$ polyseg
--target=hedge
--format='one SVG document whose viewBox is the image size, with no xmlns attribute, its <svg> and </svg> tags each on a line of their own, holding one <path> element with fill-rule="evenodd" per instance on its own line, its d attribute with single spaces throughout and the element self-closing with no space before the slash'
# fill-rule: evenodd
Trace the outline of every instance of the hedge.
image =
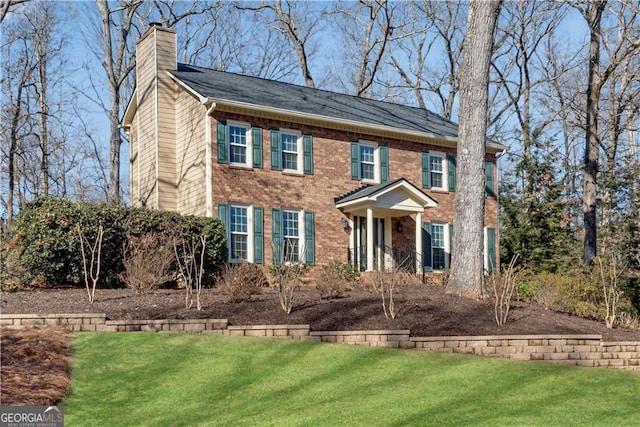
<svg viewBox="0 0 640 427">
<path fill-rule="evenodd" d="M 204 234 L 207 238 L 205 259 L 207 276 L 215 274 L 227 259 L 227 247 L 226 234 L 222 222 L 217 219 L 182 215 L 172 212 L 127 207 L 122 205 L 99 204 L 84 202 L 73 202 L 63 198 L 45 197 L 29 203 L 17 216 L 10 250 L 19 251 L 18 260 L 26 270 L 31 281 L 52 286 L 84 285 L 78 224 L 89 242 L 95 241 L 99 226 L 103 226 L 104 234 L 102 248 L 101 287 L 119 287 L 123 285 L 117 277 L 124 269 L 122 262 L 123 250 L 129 236 L 141 236 L 148 233 L 167 233 L 187 239 Z"/>
</svg>

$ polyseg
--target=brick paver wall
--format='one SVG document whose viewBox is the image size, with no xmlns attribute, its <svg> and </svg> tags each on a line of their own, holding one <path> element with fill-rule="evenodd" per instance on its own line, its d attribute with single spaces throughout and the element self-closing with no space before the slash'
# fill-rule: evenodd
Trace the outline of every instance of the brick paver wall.
<svg viewBox="0 0 640 427">
<path fill-rule="evenodd" d="M 320 342 L 409 349 L 423 351 L 472 354 L 482 356 L 547 362 L 555 364 L 640 370 L 640 341 L 628 342 L 603 342 L 601 335 L 556 335 L 500 336 L 438 337 L 411 337 L 409 330 L 327 331 L 311 331 L 309 325 L 263 325 L 229 326 L 227 319 L 178 319 L 156 320 L 107 320 L 105 314 L 53 314 L 45 315 L 23 314 L 0 314 L 0 327 L 22 328 L 52 325 L 64 325 L 72 331 L 117 332 L 181 332 L 241 336 L 276 337 L 281 338 L 311 340 Z"/>
</svg>

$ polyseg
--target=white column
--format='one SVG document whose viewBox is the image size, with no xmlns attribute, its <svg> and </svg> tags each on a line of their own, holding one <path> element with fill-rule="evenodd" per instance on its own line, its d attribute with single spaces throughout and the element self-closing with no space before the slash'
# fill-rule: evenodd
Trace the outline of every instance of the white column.
<svg viewBox="0 0 640 427">
<path fill-rule="evenodd" d="M 368 207 L 367 210 L 367 255 L 367 271 L 374 271 L 374 233 L 373 229 L 374 225 L 373 216 L 373 211 L 371 207 Z"/>
<path fill-rule="evenodd" d="M 385 245 L 389 248 L 389 252 L 385 248 L 384 265 L 385 269 L 389 270 L 392 269 L 393 255 L 391 249 L 393 245 L 392 239 L 393 229 L 392 217 L 385 217 L 384 235 Z"/>
<path fill-rule="evenodd" d="M 415 238 L 416 244 L 416 274 L 422 274 L 423 268 L 423 250 L 422 227 L 422 213 L 418 212 L 416 215 Z"/>
</svg>

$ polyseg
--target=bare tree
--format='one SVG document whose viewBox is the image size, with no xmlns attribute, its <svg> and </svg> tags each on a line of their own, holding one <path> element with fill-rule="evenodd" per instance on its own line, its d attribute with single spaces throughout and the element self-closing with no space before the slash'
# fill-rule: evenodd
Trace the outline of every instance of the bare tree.
<svg viewBox="0 0 640 427">
<path fill-rule="evenodd" d="M 472 0 L 469 4 L 467 27 L 464 42 L 464 50 L 460 82 L 460 94 L 459 137 L 457 152 L 457 190 L 455 195 L 454 222 L 456 229 L 453 254 L 454 261 L 446 290 L 464 297 L 481 298 L 484 293 L 483 236 L 485 189 L 484 162 L 485 164 L 489 68 L 493 43 L 494 30 L 501 5 L 501 0 L 484 1 L 480 0 Z"/>
<path fill-rule="evenodd" d="M 584 229 L 584 264 L 592 265 L 592 260 L 597 254 L 597 181 L 600 138 L 598 131 L 601 93 L 607 81 L 621 64 L 625 58 L 636 53 L 640 45 L 640 38 L 635 34 L 630 34 L 628 39 L 608 56 L 609 64 L 603 69 L 601 58 L 602 24 L 604 11 L 608 5 L 608 0 L 593 0 L 595 1 L 577 2 L 573 3 L 583 16 L 588 26 L 589 32 L 589 62 L 586 108 L 586 128 L 584 158 L 583 217 Z M 621 1 L 619 7 L 626 7 Z"/>
<path fill-rule="evenodd" d="M 4 19 L 9 12 L 12 7 L 25 2 L 30 1 L 28 0 L 3 0 L 5 1 L 0 1 L 0 23 L 2 23 Z"/>
</svg>

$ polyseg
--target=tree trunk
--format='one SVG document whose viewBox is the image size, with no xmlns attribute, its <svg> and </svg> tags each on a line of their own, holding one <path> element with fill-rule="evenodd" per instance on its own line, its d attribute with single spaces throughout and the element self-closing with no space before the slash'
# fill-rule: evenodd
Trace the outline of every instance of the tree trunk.
<svg viewBox="0 0 640 427">
<path fill-rule="evenodd" d="M 494 29 L 501 5 L 501 0 L 472 0 L 469 4 L 467 27 L 464 43 L 460 82 L 459 138 L 457 152 L 457 168 L 454 219 L 455 230 L 453 260 L 447 292 L 470 298 L 482 298 L 484 294 L 483 235 L 485 196 L 485 179 L 484 166 L 485 162 L 488 101 L 489 68 L 492 50 Z"/>
<path fill-rule="evenodd" d="M 583 208 L 584 236 L 584 261 L 585 265 L 591 265 L 593 257 L 597 255 L 597 224 L 596 219 L 597 197 L 598 149 L 599 144 L 598 129 L 598 106 L 600 95 L 600 77 L 599 73 L 600 59 L 600 44 L 601 20 L 606 1 L 597 4 L 587 12 L 590 31 L 589 58 L 589 77 L 587 93 L 586 130 L 585 144 L 584 167 Z"/>
</svg>

